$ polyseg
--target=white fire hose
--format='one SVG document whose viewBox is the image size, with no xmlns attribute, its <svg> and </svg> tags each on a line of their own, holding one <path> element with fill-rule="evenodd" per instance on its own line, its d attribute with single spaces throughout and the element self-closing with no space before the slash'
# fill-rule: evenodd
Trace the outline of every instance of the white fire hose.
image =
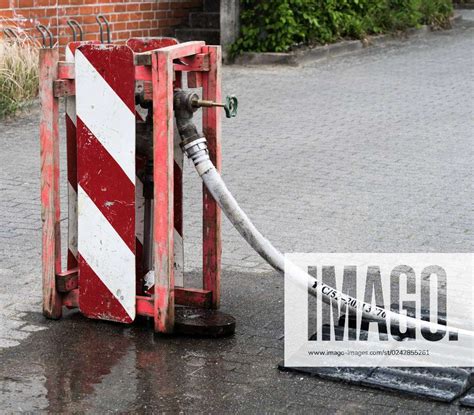
<svg viewBox="0 0 474 415">
<path fill-rule="evenodd" d="M 363 317 L 371 321 L 387 323 L 387 328 L 391 325 L 398 327 L 402 321 L 408 329 L 415 329 L 419 327 L 422 332 L 430 333 L 453 331 L 470 337 L 474 336 L 471 331 L 455 328 L 398 314 L 392 311 L 363 302 L 320 282 L 287 259 L 285 271 L 285 256 L 270 243 L 256 228 L 227 188 L 219 173 L 210 160 L 208 153 L 206 139 L 202 137 L 187 142 L 189 143 L 182 146 L 187 156 L 192 160 L 199 175 L 209 191 L 226 216 L 251 247 L 276 270 L 290 278 L 301 287 L 307 287 L 309 293 L 315 297 L 320 293 L 323 300 L 328 303 L 332 301 L 340 302 L 341 306 L 345 304 L 352 311 L 361 312 Z"/>
</svg>

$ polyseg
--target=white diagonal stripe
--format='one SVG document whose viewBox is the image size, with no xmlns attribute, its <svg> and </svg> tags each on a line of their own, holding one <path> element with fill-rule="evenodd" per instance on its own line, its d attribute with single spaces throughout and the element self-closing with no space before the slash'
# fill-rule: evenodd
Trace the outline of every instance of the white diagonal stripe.
<svg viewBox="0 0 474 415">
<path fill-rule="evenodd" d="M 135 318 L 136 287 L 135 280 L 135 255 L 129 248 L 83 189 L 78 185 L 78 210 L 79 216 L 78 243 L 79 253 L 105 285 L 121 304 L 132 319 Z"/>
<path fill-rule="evenodd" d="M 77 49 L 75 59 L 76 87 L 76 106 L 77 114 L 93 134 L 121 167 L 132 182 L 135 183 L 135 115 L 97 71 L 80 50 Z"/>
<path fill-rule="evenodd" d="M 68 62 L 74 62 L 74 55 L 68 44 L 65 50 L 65 60 Z"/>
<path fill-rule="evenodd" d="M 74 96 L 70 96 L 66 98 L 66 112 L 69 117 L 75 126 L 77 127 L 76 107 L 76 101 Z"/>
</svg>

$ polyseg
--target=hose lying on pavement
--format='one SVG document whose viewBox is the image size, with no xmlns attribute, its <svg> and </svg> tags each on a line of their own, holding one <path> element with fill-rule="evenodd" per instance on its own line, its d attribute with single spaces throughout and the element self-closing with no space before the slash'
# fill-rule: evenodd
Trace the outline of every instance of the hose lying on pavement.
<svg viewBox="0 0 474 415">
<path fill-rule="evenodd" d="M 192 115 L 195 110 L 188 104 L 192 99 L 183 92 L 178 89 L 175 93 L 175 113 L 178 130 L 182 139 L 182 147 L 187 156 L 192 160 L 199 175 L 202 179 L 206 187 L 226 216 L 241 235 L 257 253 L 275 269 L 290 278 L 301 287 L 305 287 L 311 295 L 316 296 L 320 293 L 322 299 L 326 302 L 336 301 L 346 305 L 350 310 L 362 313 L 363 318 L 372 321 L 382 322 L 397 327 L 403 322 L 409 330 L 419 327 L 422 332 L 427 333 L 443 332 L 449 330 L 447 326 L 402 315 L 358 300 L 331 287 L 319 281 L 289 261 L 285 262 L 284 255 L 278 250 L 261 234 L 238 204 L 226 186 L 222 178 L 209 158 L 206 139 L 198 134 L 197 130 L 192 121 Z M 474 333 L 466 330 L 452 328 L 458 333 L 472 337 Z"/>
</svg>

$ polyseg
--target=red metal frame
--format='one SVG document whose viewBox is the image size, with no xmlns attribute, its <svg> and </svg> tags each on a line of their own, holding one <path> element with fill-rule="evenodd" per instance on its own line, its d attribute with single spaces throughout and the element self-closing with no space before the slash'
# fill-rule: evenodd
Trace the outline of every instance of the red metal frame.
<svg viewBox="0 0 474 415">
<path fill-rule="evenodd" d="M 59 54 L 58 49 L 41 49 L 39 55 L 40 69 L 39 73 L 40 85 L 39 92 L 42 110 L 40 126 L 41 168 L 42 242 L 42 268 L 43 290 L 43 312 L 46 317 L 57 319 L 62 315 L 62 305 L 60 295 L 56 288 L 56 274 L 61 272 L 60 206 L 59 183 L 59 161 L 58 98 L 53 95 L 53 82 L 57 77 Z"/>
<path fill-rule="evenodd" d="M 218 309 L 220 302 L 221 250 L 221 211 L 217 204 L 203 184 L 203 285 L 204 289 L 209 289 L 212 293 L 212 307 Z M 202 49 L 209 55 L 209 72 L 203 74 L 202 78 L 203 92 L 204 99 L 216 102 L 222 102 L 221 84 L 221 48 L 217 46 L 207 46 Z M 220 111 L 215 107 L 203 109 L 203 131 L 208 143 L 209 152 L 210 158 L 218 171 L 221 172 L 221 124 Z"/>
<path fill-rule="evenodd" d="M 221 251 L 221 211 L 207 190 L 203 188 L 203 289 L 175 287 L 173 261 L 174 257 L 173 234 L 175 215 L 183 207 L 174 199 L 174 192 L 181 190 L 176 188 L 174 169 L 174 159 L 173 88 L 180 85 L 183 71 L 187 73 L 189 86 L 202 88 L 203 99 L 221 102 L 221 46 L 206 46 L 204 42 L 190 42 L 174 45 L 172 41 L 146 40 L 157 45 L 158 49 L 135 53 L 135 80 L 145 81 L 145 89 L 153 99 L 154 119 L 154 246 L 155 291 L 153 296 L 136 295 L 136 314 L 154 318 L 156 332 L 169 333 L 173 331 L 175 304 L 208 308 L 218 308 L 220 303 Z M 42 176 L 41 196 L 43 228 L 43 310 L 45 317 L 60 318 L 62 306 L 77 307 L 79 302 L 77 283 L 78 273 L 76 268 L 62 272 L 60 251 L 59 166 L 58 97 L 75 95 L 74 64 L 59 61 L 58 49 L 42 49 L 40 53 L 40 95 L 42 106 L 42 113 L 40 129 Z M 221 169 L 221 135 L 220 112 L 217 108 L 204 108 L 203 113 L 203 129 L 208 142 L 210 156 L 217 169 Z"/>
</svg>

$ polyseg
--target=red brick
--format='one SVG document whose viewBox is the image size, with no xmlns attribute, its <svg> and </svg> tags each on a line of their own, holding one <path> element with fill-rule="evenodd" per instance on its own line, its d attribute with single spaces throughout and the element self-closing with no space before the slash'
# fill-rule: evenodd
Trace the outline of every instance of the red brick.
<svg viewBox="0 0 474 415">
<path fill-rule="evenodd" d="M 80 16 L 81 24 L 97 24 L 95 16 L 91 15 L 87 15 L 89 16 Z"/>
<path fill-rule="evenodd" d="M 100 6 L 100 13 L 105 15 L 106 18 L 107 16 L 107 14 L 115 12 L 114 11 L 114 6 L 112 5 L 106 5 L 104 6 Z"/>
<path fill-rule="evenodd" d="M 131 30 L 130 33 L 131 37 L 138 37 L 142 36 L 143 32 L 143 30 L 137 29 L 133 30 Z"/>
<path fill-rule="evenodd" d="M 62 9 L 66 12 L 64 14 L 67 16 L 75 16 L 79 14 L 79 8 L 77 7 L 65 7 Z"/>
<path fill-rule="evenodd" d="M 114 33 L 114 39 L 118 39 L 125 40 L 131 37 L 130 32 L 128 31 L 120 31 L 122 32 Z"/>
<path fill-rule="evenodd" d="M 133 4 L 127 4 L 127 11 L 135 11 L 139 9 L 139 5 L 137 4 L 131 3 Z"/>
<path fill-rule="evenodd" d="M 126 29 L 126 22 L 121 22 L 117 23 L 114 23 L 111 28 L 111 29 L 113 32 L 122 30 Z"/>
<path fill-rule="evenodd" d="M 0 15 L 2 18 L 9 19 L 13 18 L 13 11 L 8 9 L 4 10 L 2 10 L 0 11 Z"/>
<path fill-rule="evenodd" d="M 77 10 L 76 14 L 79 15 L 88 15 L 93 13 L 94 9 L 94 7 L 92 6 L 81 6 L 83 7 L 76 8 L 73 10 Z"/>
<path fill-rule="evenodd" d="M 32 0 L 17 0 L 18 8 L 30 8 L 34 6 L 34 1 Z"/>
<path fill-rule="evenodd" d="M 142 20 L 144 17 L 144 13 L 138 12 L 133 12 L 128 14 L 129 18 L 129 20 Z"/>
<path fill-rule="evenodd" d="M 130 18 L 128 14 L 124 13 L 122 14 L 113 14 L 106 16 L 110 23 L 111 22 L 125 21 L 130 20 Z"/>
<path fill-rule="evenodd" d="M 151 27 L 152 27 L 152 21 L 149 21 L 145 20 L 138 23 L 138 27 L 141 29 L 147 29 Z"/>
</svg>

